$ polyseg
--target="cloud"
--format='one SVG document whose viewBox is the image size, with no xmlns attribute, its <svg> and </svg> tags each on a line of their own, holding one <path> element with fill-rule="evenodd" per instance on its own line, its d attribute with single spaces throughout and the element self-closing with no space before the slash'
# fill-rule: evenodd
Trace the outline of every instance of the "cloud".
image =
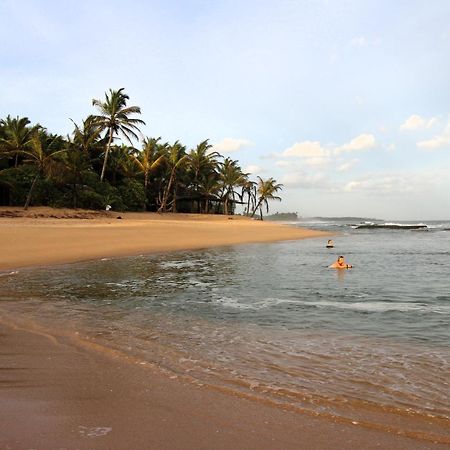
<svg viewBox="0 0 450 450">
<path fill-rule="evenodd" d="M 326 157 L 311 157 L 313 158 L 308 158 L 304 159 L 303 163 L 309 166 L 321 167 L 330 164 L 332 160 L 330 158 Z"/>
<path fill-rule="evenodd" d="M 372 134 L 361 134 L 350 141 L 350 142 L 343 145 L 335 148 L 334 151 L 335 154 L 338 154 L 346 152 L 351 152 L 365 150 L 369 149 L 374 147 L 376 143 L 375 138 Z"/>
<path fill-rule="evenodd" d="M 311 175 L 306 175 L 300 171 L 295 173 L 289 173 L 284 176 L 281 181 L 282 184 L 287 187 L 296 188 L 314 189 L 317 188 L 321 189 L 325 189 L 329 188 L 328 182 L 324 174 L 320 173 L 315 174 Z"/>
<path fill-rule="evenodd" d="M 445 171 L 432 171 L 416 172 L 410 171 L 406 172 L 370 173 L 348 182 L 343 186 L 343 191 L 348 193 L 357 192 L 365 192 L 373 194 L 383 195 L 409 193 L 416 192 L 423 192 L 434 186 L 437 180 L 441 180 L 445 175 Z"/>
<path fill-rule="evenodd" d="M 257 165 L 247 165 L 243 170 L 244 173 L 255 174 L 260 173 L 263 171 L 261 167 Z"/>
<path fill-rule="evenodd" d="M 236 152 L 246 147 L 254 145 L 252 141 L 246 139 L 238 138 L 226 138 L 219 142 L 220 143 L 213 144 L 212 151 L 216 151 L 222 154 L 226 154 Z"/>
<path fill-rule="evenodd" d="M 291 167 L 291 162 L 286 160 L 279 160 L 275 162 L 275 165 L 278 167 L 284 168 Z"/>
<path fill-rule="evenodd" d="M 437 135 L 430 139 L 417 142 L 417 147 L 422 149 L 429 150 L 434 150 L 447 147 L 450 148 L 450 119 L 447 125 L 440 135 Z"/>
<path fill-rule="evenodd" d="M 437 122 L 437 119 L 435 118 L 426 119 L 416 114 L 409 117 L 400 127 L 400 131 L 408 131 L 421 129 L 430 128 Z"/>
<path fill-rule="evenodd" d="M 285 150 L 282 154 L 284 156 L 290 156 L 310 158 L 324 157 L 328 155 L 327 149 L 324 149 L 318 141 L 304 141 L 296 143 L 292 146 Z"/>
<path fill-rule="evenodd" d="M 353 168 L 359 161 L 358 159 L 353 159 L 353 160 L 346 162 L 338 166 L 336 169 L 339 172 L 346 172 Z"/>
</svg>

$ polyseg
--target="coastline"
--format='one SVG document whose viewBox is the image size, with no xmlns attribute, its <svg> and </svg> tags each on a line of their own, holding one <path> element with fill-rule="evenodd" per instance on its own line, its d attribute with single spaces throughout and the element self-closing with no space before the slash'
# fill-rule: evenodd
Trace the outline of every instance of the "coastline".
<svg viewBox="0 0 450 450">
<path fill-rule="evenodd" d="M 446 449 L 446 444 L 381 430 L 275 407 L 265 403 L 214 390 L 206 386 L 193 386 L 179 377 L 169 376 L 160 370 L 92 342 L 87 343 L 76 336 L 38 327 L 20 317 L 13 306 L 8 317 L 4 310 L 0 316 L 1 376 L 0 403 L 5 406 L 0 409 L 0 422 L 5 425 L 0 435 L 0 448 L 96 448 L 227 449 L 232 448 L 265 449 L 327 449 L 331 447 L 346 449 L 374 448 L 419 449 Z M 46 265 L 157 252 L 196 249 L 216 246 L 329 236 L 329 233 L 300 229 L 233 216 L 232 220 L 222 216 L 209 216 L 135 213 L 123 214 L 103 212 L 97 215 L 82 211 L 76 218 L 60 210 L 32 209 L 27 217 L 0 218 L 0 235 L 5 243 L 0 270 L 8 270 L 37 265 Z"/>
<path fill-rule="evenodd" d="M 162 252 L 199 249 L 203 248 L 251 243 L 269 242 L 329 236 L 329 233 L 293 227 L 276 223 L 256 221 L 243 216 L 222 216 L 214 215 L 141 213 L 93 212 L 62 210 L 56 210 L 49 208 L 33 208 L 25 214 L 17 208 L 0 208 L 0 239 L 2 243 L 2 256 L 0 260 L 0 270 L 11 270 L 30 266 L 58 264 L 105 258 L 129 256 Z M 5 213 L 18 214 L 18 216 L 5 216 Z"/>
<path fill-rule="evenodd" d="M 2 348 L 2 362 L 0 399 L 2 406 L 0 413 L 2 428 L 0 435 L 0 447 L 14 449 L 30 448 L 131 449 L 147 448 L 170 449 L 226 449 L 235 448 L 258 449 L 324 449 L 334 448 L 349 449 L 374 448 L 406 450 L 423 449 L 445 449 L 447 444 L 435 444 L 394 434 L 276 408 L 257 402 L 211 390 L 204 386 L 196 386 L 168 377 L 151 367 L 141 365 L 138 361 L 124 359 L 119 355 L 80 345 L 68 336 L 56 335 L 27 327 L 15 326 L 1 321 L 0 336 Z"/>
</svg>

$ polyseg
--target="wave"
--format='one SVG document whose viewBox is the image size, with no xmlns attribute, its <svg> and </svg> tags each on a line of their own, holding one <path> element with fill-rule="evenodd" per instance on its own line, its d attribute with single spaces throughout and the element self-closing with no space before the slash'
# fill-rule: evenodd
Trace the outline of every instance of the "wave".
<svg viewBox="0 0 450 450">
<path fill-rule="evenodd" d="M 407 312 L 412 311 L 439 314 L 450 314 L 450 305 L 440 305 L 410 302 L 363 301 L 350 302 L 348 301 L 335 301 L 331 300 L 311 301 L 294 300 L 274 298 L 267 298 L 257 301 L 249 303 L 244 302 L 237 298 L 220 296 L 213 300 L 218 303 L 227 308 L 246 310 L 258 310 L 275 307 L 284 304 L 296 305 L 302 307 L 328 308 L 345 309 L 357 311 L 378 313 L 389 312 Z"/>
</svg>

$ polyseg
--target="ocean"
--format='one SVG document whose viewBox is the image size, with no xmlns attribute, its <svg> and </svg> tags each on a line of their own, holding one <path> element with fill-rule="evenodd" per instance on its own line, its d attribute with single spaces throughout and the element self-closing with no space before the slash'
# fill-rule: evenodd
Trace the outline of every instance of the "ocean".
<svg viewBox="0 0 450 450">
<path fill-rule="evenodd" d="M 102 260 L 0 273 L 0 302 L 5 317 L 16 317 L 93 342 L 193 384 L 228 392 L 285 409 L 398 433 L 427 441 L 450 442 L 450 221 L 416 221 L 407 224 L 427 224 L 426 230 L 379 228 L 356 229 L 352 219 L 304 219 L 290 225 L 331 231 L 335 247 L 328 249 L 324 238 L 263 244 L 256 244 Z M 354 268 L 347 270 L 334 270 L 327 267 L 341 254 Z"/>
</svg>

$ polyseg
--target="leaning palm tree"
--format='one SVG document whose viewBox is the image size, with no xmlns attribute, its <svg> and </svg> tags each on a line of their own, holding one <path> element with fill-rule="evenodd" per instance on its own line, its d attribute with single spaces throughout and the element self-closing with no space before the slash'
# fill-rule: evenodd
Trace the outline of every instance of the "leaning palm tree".
<svg viewBox="0 0 450 450">
<path fill-rule="evenodd" d="M 269 210 L 268 200 L 276 200 L 281 201 L 280 197 L 273 195 L 282 189 L 283 185 L 281 184 L 277 184 L 275 179 L 271 178 L 264 180 L 258 176 L 258 186 L 257 191 L 258 197 L 258 201 L 252 213 L 251 217 L 253 217 L 258 209 L 260 210 L 260 214 L 261 220 L 263 220 L 262 207 L 265 204 L 267 213 Z"/>
<path fill-rule="evenodd" d="M 172 212 L 176 212 L 177 179 L 177 174 L 180 168 L 186 164 L 188 160 L 188 156 L 186 153 L 186 148 L 180 143 L 177 141 L 167 149 L 167 153 L 165 157 L 165 161 L 169 172 L 169 179 L 165 187 L 160 207 L 159 206 L 158 212 L 163 212 L 169 210 L 169 197 L 172 193 L 172 201 L 170 204 L 170 208 Z"/>
<path fill-rule="evenodd" d="M 103 181 L 107 164 L 108 157 L 113 140 L 118 134 L 122 134 L 131 144 L 131 138 L 139 139 L 138 135 L 139 131 L 138 125 L 145 125 L 145 122 L 139 119 L 131 118 L 130 115 L 135 114 L 141 114 L 141 109 L 137 106 L 126 106 L 129 96 L 124 93 L 124 87 L 116 91 L 110 88 L 109 94 L 105 92 L 105 101 L 93 99 L 92 103 L 99 110 L 100 115 L 93 115 L 94 123 L 103 130 L 106 130 L 107 141 L 102 169 L 101 173 L 100 180 Z"/>
<path fill-rule="evenodd" d="M 37 125 L 33 127 L 29 127 L 30 122 L 27 117 L 19 118 L 20 117 L 12 118 L 9 114 L 5 119 L 1 120 L 0 123 L 3 129 L 3 135 L 0 139 L 0 153 L 5 155 L 14 157 L 14 167 L 18 166 L 19 155 L 24 151 L 30 148 L 31 139 L 35 132 L 41 126 Z"/>
<path fill-rule="evenodd" d="M 22 152 L 25 158 L 24 163 L 33 164 L 36 168 L 37 172 L 29 190 L 24 207 L 26 211 L 30 204 L 35 186 L 38 180 L 47 176 L 51 176 L 54 173 L 58 172 L 56 166 L 58 159 L 66 150 L 64 147 L 64 139 L 58 135 L 49 135 L 43 130 L 36 130 L 30 142 L 30 148 Z"/>
</svg>

